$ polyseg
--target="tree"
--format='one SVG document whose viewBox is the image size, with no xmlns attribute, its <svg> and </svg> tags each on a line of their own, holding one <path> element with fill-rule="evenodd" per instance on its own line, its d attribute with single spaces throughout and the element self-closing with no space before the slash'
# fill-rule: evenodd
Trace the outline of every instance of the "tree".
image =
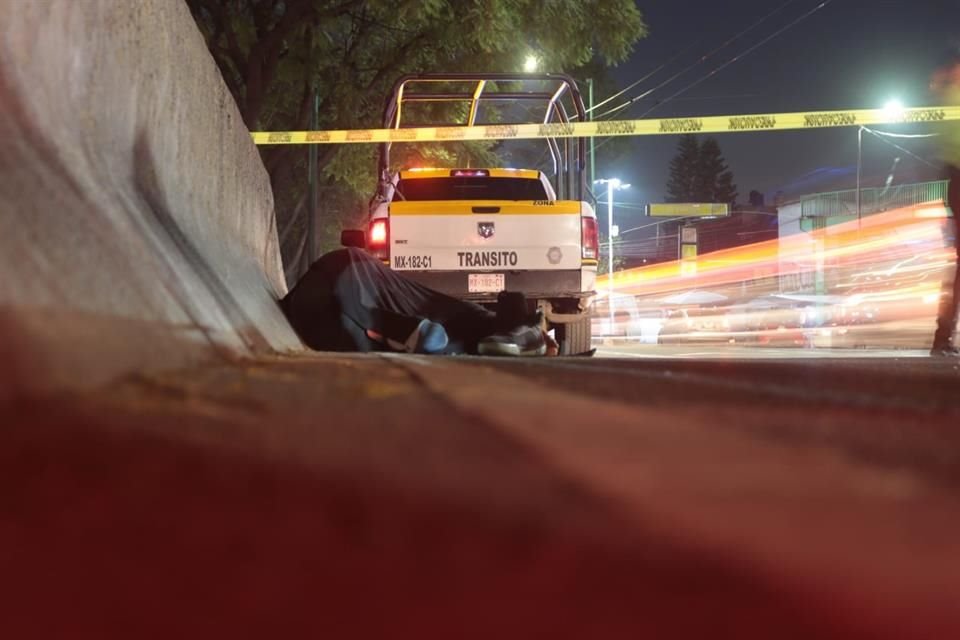
<svg viewBox="0 0 960 640">
<path fill-rule="evenodd" d="M 598 58 L 608 65 L 623 60 L 647 30 L 633 0 L 556 0 L 546 3 L 529 0 L 186 0 L 248 127 L 253 130 L 302 130 L 308 127 L 316 98 L 321 129 L 378 128 L 382 105 L 393 82 L 402 74 L 430 71 L 515 71 L 530 51 L 537 52 L 550 70 L 571 70 Z M 273 186 L 280 229 L 299 222 L 305 188 L 306 154 L 303 147 L 285 145 L 260 149 Z M 331 145 L 320 148 L 318 171 L 323 186 L 351 192 L 356 200 L 370 194 L 375 181 L 374 145 Z M 437 153 L 478 154 L 489 152 L 490 145 L 474 144 L 453 152 L 435 147 L 419 149 L 424 156 Z"/>
<path fill-rule="evenodd" d="M 719 145 L 714 138 L 710 137 L 701 144 L 699 157 L 696 194 L 698 198 L 703 198 L 697 202 L 711 202 L 733 204 L 738 194 L 733 179 L 733 175 L 726 163 Z"/>
<path fill-rule="evenodd" d="M 684 135 L 678 143 L 676 154 L 670 163 L 666 201 L 671 202 L 711 202 L 732 204 L 736 199 L 738 194 L 733 179 L 733 173 L 729 170 L 719 145 L 714 138 L 707 138 L 701 144 L 694 135 Z"/>
<path fill-rule="evenodd" d="M 666 202 L 695 202 L 696 184 L 699 170 L 700 146 L 695 135 L 682 135 L 678 143 L 676 154 L 670 163 Z"/>
</svg>

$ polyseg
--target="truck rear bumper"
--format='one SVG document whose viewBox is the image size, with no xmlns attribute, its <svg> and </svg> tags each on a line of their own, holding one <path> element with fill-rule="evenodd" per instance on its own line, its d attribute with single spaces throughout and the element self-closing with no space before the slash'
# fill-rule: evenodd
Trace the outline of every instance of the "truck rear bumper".
<svg viewBox="0 0 960 640">
<path fill-rule="evenodd" d="M 591 297 L 595 292 L 591 290 L 584 291 L 585 275 L 580 269 L 570 270 L 540 271 L 504 271 L 505 290 L 522 292 L 529 298 L 544 298 L 581 299 Z M 430 288 L 454 297 L 479 302 L 491 302 L 496 300 L 497 293 L 471 293 L 468 289 L 468 271 L 399 271 L 403 276 Z"/>
</svg>

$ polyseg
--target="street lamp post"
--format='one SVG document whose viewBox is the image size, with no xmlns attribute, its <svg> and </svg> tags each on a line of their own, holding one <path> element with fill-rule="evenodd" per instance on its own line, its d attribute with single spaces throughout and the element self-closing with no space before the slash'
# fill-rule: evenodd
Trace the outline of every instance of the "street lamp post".
<svg viewBox="0 0 960 640">
<path fill-rule="evenodd" d="M 862 125 L 858 127 L 856 187 L 856 210 L 858 225 L 860 229 L 862 218 L 862 157 L 863 135 L 865 129 Z M 897 120 L 902 119 L 905 107 L 899 99 L 891 99 L 886 102 L 883 107 L 883 113 L 886 118 L 892 120 Z"/>
<path fill-rule="evenodd" d="M 614 191 L 629 188 L 630 183 L 623 183 L 617 178 L 610 179 L 598 179 L 593 182 L 607 185 L 608 207 L 608 295 L 609 329 L 612 334 L 613 329 L 613 265 L 614 261 L 613 242 L 614 233 L 613 214 Z"/>
<path fill-rule="evenodd" d="M 863 128 L 861 125 L 858 129 L 858 144 L 857 161 L 856 184 L 856 208 L 858 225 L 858 229 L 860 228 L 862 215 L 861 192 L 862 155 L 862 140 Z"/>
</svg>

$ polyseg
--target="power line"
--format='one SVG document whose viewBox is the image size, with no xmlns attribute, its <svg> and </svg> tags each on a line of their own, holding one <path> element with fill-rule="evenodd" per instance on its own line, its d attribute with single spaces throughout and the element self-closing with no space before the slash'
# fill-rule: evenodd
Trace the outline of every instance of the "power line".
<svg viewBox="0 0 960 640">
<path fill-rule="evenodd" d="M 921 162 L 933 168 L 938 168 L 936 165 L 921 157 L 901 146 L 889 140 L 884 139 L 879 133 L 862 125 L 860 129 L 872 134 L 885 143 L 892 146 Z M 921 137 L 927 137 L 926 135 Z"/>
<path fill-rule="evenodd" d="M 737 55 L 694 82 L 660 102 L 656 104 L 642 114 L 641 118 L 681 94 L 698 85 L 723 69 L 746 56 L 758 48 L 823 8 L 830 4 L 834 0 L 825 0 L 818 5 L 768 36 L 743 52 Z"/>
<path fill-rule="evenodd" d="M 645 204 L 641 204 L 626 202 L 620 202 L 618 201 L 614 203 L 614 209 L 642 210 L 645 210 L 646 206 Z M 599 205 L 607 205 L 609 201 L 605 200 L 599 200 L 598 198 L 597 203 Z"/>
<path fill-rule="evenodd" d="M 640 116 L 642 118 L 658 107 L 673 99 L 717 73 L 726 67 L 744 57 L 759 47 L 811 15 L 828 5 L 833 0 L 824 0 L 823 2 L 740 54 L 729 60 L 703 77 L 650 108 Z M 627 107 L 658 89 L 666 83 L 662 83 L 656 87 L 634 98 L 629 101 L 602 114 L 596 118 L 612 114 Z M 595 146 L 595 151 L 615 139 L 611 137 L 604 140 Z M 783 8 L 794 0 L 790 0 L 786 3 L 759 21 L 761 22 Z M 758 22 L 747 29 L 752 29 Z M 684 73 L 686 69 L 677 75 Z"/>
<path fill-rule="evenodd" d="M 589 108 L 585 111 L 588 113 L 619 97 L 660 71 L 684 53 L 693 47 L 697 43 L 692 43 L 681 50 L 655 69 L 618 92 Z"/>
<path fill-rule="evenodd" d="M 940 133 L 924 134 L 900 134 L 889 132 L 883 132 L 870 129 L 866 127 L 861 127 L 865 130 L 878 136 L 897 138 L 915 139 L 939 137 Z"/>
<path fill-rule="evenodd" d="M 605 112 L 594 118 L 595 120 L 603 117 L 620 111 L 626 108 L 670 83 L 690 70 L 708 60 L 714 55 L 791 4 L 797 0 L 787 0 L 784 4 L 767 14 L 714 49 L 663 82 L 624 103 Z M 609 101 L 609 99 L 603 102 L 602 104 Z"/>
</svg>

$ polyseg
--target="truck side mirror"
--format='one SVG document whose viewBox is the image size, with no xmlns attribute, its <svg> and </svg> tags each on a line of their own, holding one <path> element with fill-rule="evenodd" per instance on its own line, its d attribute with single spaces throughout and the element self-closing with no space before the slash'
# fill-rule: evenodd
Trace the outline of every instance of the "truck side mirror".
<svg viewBox="0 0 960 640">
<path fill-rule="evenodd" d="M 341 237 L 340 241 L 342 246 L 346 247 L 365 248 L 366 244 L 365 232 L 363 230 L 355 229 L 341 230 Z"/>
</svg>

